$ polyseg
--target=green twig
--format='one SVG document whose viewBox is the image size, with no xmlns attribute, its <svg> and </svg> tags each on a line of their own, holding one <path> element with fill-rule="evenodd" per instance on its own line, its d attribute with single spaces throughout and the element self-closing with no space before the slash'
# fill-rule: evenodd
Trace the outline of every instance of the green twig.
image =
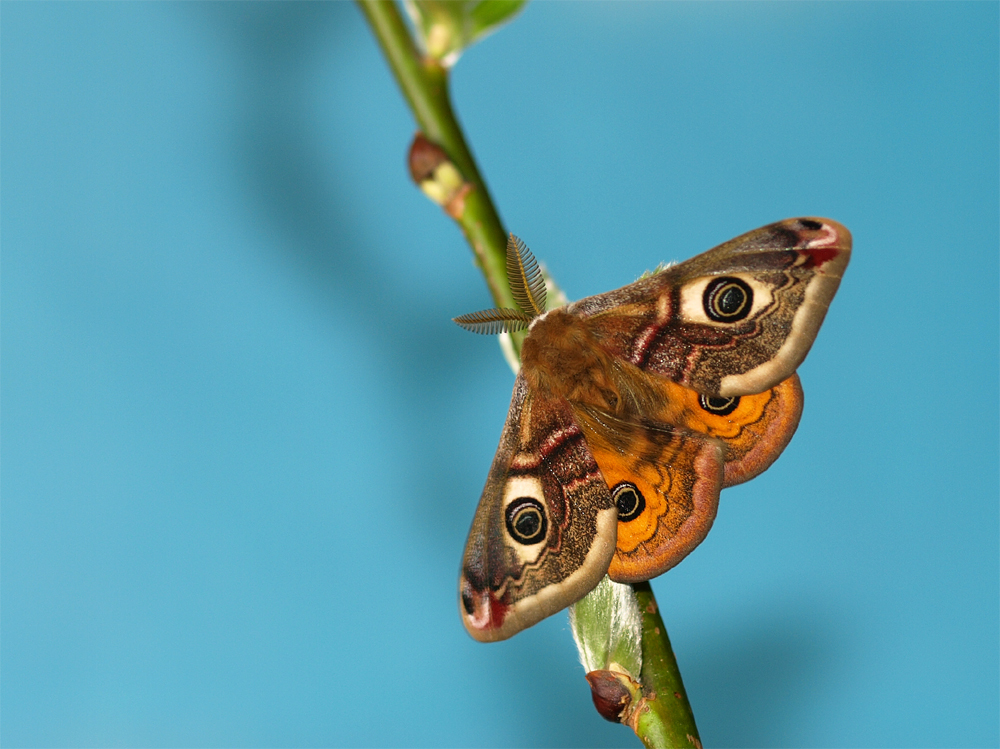
<svg viewBox="0 0 1000 749">
<path fill-rule="evenodd" d="M 460 225 L 474 253 L 497 307 L 516 307 L 507 283 L 505 265 L 507 235 L 451 106 L 448 85 L 448 70 L 436 60 L 422 56 L 418 51 L 396 3 L 391 0 L 358 0 L 358 4 L 365 15 L 381 47 L 393 73 L 426 139 L 441 147 L 471 188 L 463 197 L 464 201 L 460 211 L 450 213 Z"/>
<path fill-rule="evenodd" d="M 644 708 L 637 711 L 633 719 L 636 733 L 647 747 L 691 747 L 701 749 L 700 739 L 678 666 L 651 587 L 647 581 L 633 585 L 642 619 L 642 668 L 641 677 Z"/>
<path fill-rule="evenodd" d="M 464 191 L 455 191 L 456 198 L 438 200 L 461 227 L 474 253 L 497 307 L 516 307 L 508 285 L 505 264 L 507 235 L 453 111 L 448 90 L 448 70 L 436 60 L 420 54 L 395 2 L 391 0 L 357 0 L 426 139 L 440 148 L 468 186 Z M 642 648 L 641 687 L 638 701 L 629 712 L 629 724 L 648 748 L 700 747 L 696 727 L 667 634 L 648 582 L 633 586 L 642 616 Z M 516 350 L 520 350 L 519 339 L 515 339 Z"/>
</svg>

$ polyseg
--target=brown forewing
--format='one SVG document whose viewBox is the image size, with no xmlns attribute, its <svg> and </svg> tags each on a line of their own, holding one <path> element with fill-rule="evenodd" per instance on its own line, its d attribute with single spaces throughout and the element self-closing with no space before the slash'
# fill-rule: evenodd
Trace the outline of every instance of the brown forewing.
<svg viewBox="0 0 1000 749">
<path fill-rule="evenodd" d="M 834 294 L 850 254 L 850 234 L 840 225 L 827 220 L 794 219 L 758 229 L 666 270 L 615 291 L 585 299 L 570 306 L 569 311 L 588 319 L 592 333 L 605 349 L 639 367 L 711 395 L 736 395 L 764 391 L 790 376 L 805 357 Z M 695 287 L 703 278 L 737 274 L 751 279 L 769 292 L 770 300 L 745 319 L 729 324 L 691 322 L 684 313 L 684 289 Z"/>
<path fill-rule="evenodd" d="M 460 589 L 462 618 L 471 634 L 479 640 L 501 640 L 584 597 L 605 573 L 616 544 L 612 498 L 568 404 L 562 399 L 544 398 L 528 390 L 523 376 L 518 376 L 506 425 L 471 529 L 463 561 Z M 547 531 L 543 541 L 529 548 L 520 545 L 510 536 L 504 515 L 507 504 L 522 497 L 537 498 L 545 507 Z"/>
</svg>

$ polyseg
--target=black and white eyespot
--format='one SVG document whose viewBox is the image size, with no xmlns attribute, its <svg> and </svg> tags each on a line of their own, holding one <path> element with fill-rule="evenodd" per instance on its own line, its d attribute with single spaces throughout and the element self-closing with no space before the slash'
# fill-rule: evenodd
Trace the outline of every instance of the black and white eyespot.
<svg viewBox="0 0 1000 749">
<path fill-rule="evenodd" d="M 612 494 L 618 510 L 618 520 L 622 522 L 628 522 L 640 516 L 645 509 L 646 505 L 644 497 L 637 487 L 630 482 L 620 482 L 613 487 Z"/>
<path fill-rule="evenodd" d="M 508 504 L 505 513 L 505 522 L 508 533 L 516 542 L 526 545 L 530 545 L 538 543 L 545 539 L 547 531 L 547 520 L 544 508 L 539 501 L 531 497 L 519 497 Z"/>
<path fill-rule="evenodd" d="M 737 322 L 747 317 L 753 308 L 753 291 L 748 283 L 738 278 L 725 276 L 710 281 L 705 289 L 703 297 L 703 305 L 705 313 L 711 321 L 728 323 Z"/>
<path fill-rule="evenodd" d="M 703 410 L 714 415 L 725 416 L 734 412 L 739 405 L 740 401 L 740 396 L 726 398 L 701 395 L 699 397 L 699 404 Z"/>
</svg>

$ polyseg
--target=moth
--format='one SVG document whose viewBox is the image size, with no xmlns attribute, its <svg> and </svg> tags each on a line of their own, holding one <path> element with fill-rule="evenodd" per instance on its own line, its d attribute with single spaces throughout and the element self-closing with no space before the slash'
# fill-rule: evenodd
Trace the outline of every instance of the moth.
<svg viewBox="0 0 1000 749">
<path fill-rule="evenodd" d="M 510 409 L 465 548 L 460 577 L 460 614 L 469 633 L 479 641 L 503 640 L 584 597 L 607 573 L 614 581 L 631 583 L 651 579 L 676 565 L 702 541 L 715 519 L 720 490 L 750 479 L 771 466 L 798 426 L 804 396 L 795 371 L 810 349 L 850 258 L 852 239 L 846 227 L 825 218 L 795 218 L 768 225 L 624 287 L 547 311 L 545 281 L 529 249 L 512 234 L 507 249 L 507 278 L 518 309 L 493 309 L 454 318 L 456 323 L 472 331 L 491 334 L 527 329 Z"/>
</svg>

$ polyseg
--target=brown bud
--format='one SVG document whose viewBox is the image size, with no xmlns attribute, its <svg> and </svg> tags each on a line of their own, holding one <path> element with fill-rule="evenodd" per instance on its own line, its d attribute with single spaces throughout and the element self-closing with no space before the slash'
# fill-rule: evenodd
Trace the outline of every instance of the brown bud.
<svg viewBox="0 0 1000 749">
<path fill-rule="evenodd" d="M 623 674 L 606 670 L 597 670 L 586 673 L 586 678 L 591 687 L 594 705 L 599 714 L 607 720 L 613 722 L 622 722 L 622 717 L 632 703 L 632 691 L 625 684 L 631 680 Z"/>
<path fill-rule="evenodd" d="M 472 190 L 472 185 L 467 182 L 441 147 L 427 139 L 423 134 L 418 132 L 411 146 L 408 161 L 411 176 L 426 196 L 442 207 L 454 219 L 461 220 L 465 207 L 465 199 Z"/>
<path fill-rule="evenodd" d="M 422 133 L 418 132 L 415 137 L 409 151 L 408 164 L 412 179 L 419 185 L 432 177 L 436 168 L 449 159 L 441 147 L 427 139 Z"/>
</svg>

